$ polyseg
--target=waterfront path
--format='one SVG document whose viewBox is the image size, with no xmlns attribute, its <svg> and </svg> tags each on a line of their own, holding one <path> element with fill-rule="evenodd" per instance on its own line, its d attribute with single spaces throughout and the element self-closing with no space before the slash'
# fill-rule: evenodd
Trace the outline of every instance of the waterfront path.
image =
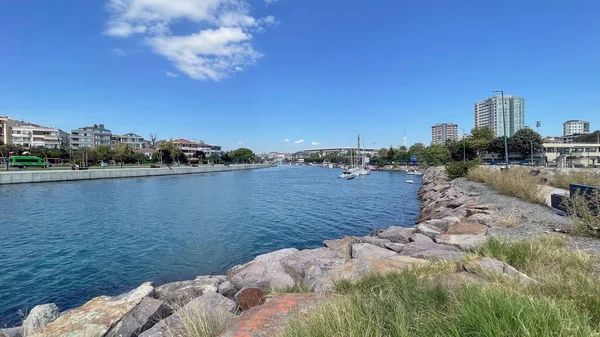
<svg viewBox="0 0 600 337">
<path fill-rule="evenodd" d="M 28 171 L 24 170 L 16 171 L 0 172 L 0 185 L 7 184 L 32 183 L 48 182 L 105 179 L 159 176 L 218 172 L 264 168 L 271 166 L 267 164 L 241 164 L 228 166 L 222 165 L 203 165 L 196 167 L 187 166 L 179 167 L 169 167 L 163 166 L 159 168 L 127 168 L 76 170 L 44 170 Z"/>
</svg>

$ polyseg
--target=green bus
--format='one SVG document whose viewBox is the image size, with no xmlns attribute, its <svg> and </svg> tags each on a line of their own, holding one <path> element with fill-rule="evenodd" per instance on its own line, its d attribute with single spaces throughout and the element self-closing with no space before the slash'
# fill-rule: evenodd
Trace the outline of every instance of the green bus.
<svg viewBox="0 0 600 337">
<path fill-rule="evenodd" d="M 11 167 L 25 168 L 30 167 L 40 167 L 44 168 L 52 166 L 40 157 L 32 156 L 10 156 L 9 159 L 9 163 Z"/>
</svg>

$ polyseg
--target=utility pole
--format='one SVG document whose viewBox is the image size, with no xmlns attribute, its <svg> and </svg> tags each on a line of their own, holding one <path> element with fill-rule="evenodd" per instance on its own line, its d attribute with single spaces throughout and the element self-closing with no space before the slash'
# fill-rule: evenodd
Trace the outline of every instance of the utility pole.
<svg viewBox="0 0 600 337">
<path fill-rule="evenodd" d="M 463 133 L 462 141 L 463 143 L 463 163 L 466 163 L 466 145 L 465 134 L 465 130 L 464 128 L 462 129 Z"/>
<path fill-rule="evenodd" d="M 509 165 L 508 153 L 507 140 L 506 123 L 506 119 L 504 105 L 504 94 L 503 90 L 494 90 L 493 92 L 495 93 L 500 92 L 501 94 L 502 105 L 502 109 L 504 137 L 505 160 L 506 165 L 506 169 L 508 169 Z"/>
<path fill-rule="evenodd" d="M 531 142 L 531 166 L 535 165 L 534 164 L 534 155 L 533 140 L 529 141 Z"/>
</svg>

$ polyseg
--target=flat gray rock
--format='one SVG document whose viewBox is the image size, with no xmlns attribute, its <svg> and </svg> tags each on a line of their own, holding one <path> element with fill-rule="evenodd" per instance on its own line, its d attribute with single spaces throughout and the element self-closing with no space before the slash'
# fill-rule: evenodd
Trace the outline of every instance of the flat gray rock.
<svg viewBox="0 0 600 337">
<path fill-rule="evenodd" d="M 325 246 L 334 250 L 338 251 L 342 253 L 344 258 L 351 259 L 352 245 L 361 241 L 353 236 L 346 236 L 341 239 L 331 240 L 325 240 L 324 243 Z"/>
<path fill-rule="evenodd" d="M 225 281 L 219 285 L 218 289 L 218 293 L 230 299 L 233 299 L 235 294 L 237 290 L 233 284 L 229 281 Z"/>
<path fill-rule="evenodd" d="M 331 276 L 335 271 L 344 266 L 347 260 L 343 258 L 317 258 L 310 267 L 306 270 L 303 282 L 310 290 L 312 292 L 322 292 L 331 291 L 333 287 L 331 280 Z"/>
<path fill-rule="evenodd" d="M 36 332 L 42 328 L 56 320 L 60 315 L 59 308 L 53 303 L 48 304 L 44 304 L 36 306 L 32 309 L 27 317 L 23 322 L 21 334 L 25 337 L 31 336 Z"/>
<path fill-rule="evenodd" d="M 414 233 L 414 228 L 401 227 L 397 226 L 393 226 L 386 229 L 382 232 L 378 234 L 378 237 L 382 239 L 386 239 L 392 242 L 396 243 L 405 244 L 409 243 L 413 233 Z"/>
<path fill-rule="evenodd" d="M 360 242 L 361 243 L 365 243 L 369 244 L 383 248 L 387 248 L 386 247 L 387 244 L 392 243 L 391 241 L 386 239 L 382 239 L 378 237 L 372 236 L 366 236 L 359 238 Z"/>
<path fill-rule="evenodd" d="M 430 243 L 424 243 L 414 242 L 406 245 L 400 254 L 406 256 L 423 259 L 437 259 L 442 260 L 457 261 L 461 259 L 463 255 L 461 251 L 456 247 L 442 244 Z"/>
<path fill-rule="evenodd" d="M 304 278 L 305 272 L 315 260 L 317 258 L 344 258 L 345 256 L 341 251 L 325 247 L 322 248 L 301 250 L 296 253 L 287 256 L 281 260 L 282 265 L 287 273 L 299 283 Z"/>
<path fill-rule="evenodd" d="M 455 246 L 464 251 L 471 251 L 476 247 L 482 244 L 487 240 L 486 236 L 480 235 L 473 235 L 465 234 L 463 235 L 441 235 L 436 238 L 435 241 L 440 244 L 451 245 Z"/>
<path fill-rule="evenodd" d="M 258 256 L 252 261 L 246 264 L 233 267 L 227 272 L 231 282 L 237 289 L 241 289 L 245 287 L 256 288 L 266 291 L 288 288 L 293 287 L 296 283 L 292 276 L 287 273 L 281 261 L 288 256 L 298 253 L 298 249 L 289 248 Z"/>
<path fill-rule="evenodd" d="M 357 244 L 353 244 L 352 255 L 354 259 L 382 259 L 393 256 L 397 255 L 396 252 L 383 248 L 369 244 L 365 243 L 361 243 Z"/>
<path fill-rule="evenodd" d="M 164 301 L 152 298 L 146 297 L 132 310 L 113 328 L 109 331 L 105 337 L 136 337 L 145 331 L 153 327 L 157 323 L 171 314 L 172 310 Z"/>
<path fill-rule="evenodd" d="M 429 237 L 423 234 L 419 233 L 416 233 L 413 235 L 412 242 L 421 243 L 433 243 L 433 240 Z"/>
<path fill-rule="evenodd" d="M 157 287 L 155 291 L 155 297 L 165 302 L 170 306 L 176 309 L 183 307 L 193 299 L 202 295 L 208 292 L 217 292 L 219 284 L 221 283 L 221 279 L 217 277 L 205 276 L 200 276 L 193 280 L 183 281 L 170 283 Z"/>
<path fill-rule="evenodd" d="M 398 253 L 399 252 L 400 252 L 404 249 L 405 245 L 405 244 L 394 243 L 390 242 L 391 243 L 386 244 L 385 248 L 386 248 Z"/>
<path fill-rule="evenodd" d="M 13 328 L 8 328 L 0 329 L 0 337 L 22 337 L 21 331 L 21 327 L 11 327 Z"/>
<path fill-rule="evenodd" d="M 525 274 L 519 271 L 505 262 L 497 260 L 492 258 L 487 257 L 480 259 L 474 260 L 464 265 L 464 269 L 472 273 L 479 275 L 484 274 L 483 277 L 487 273 L 499 275 L 512 278 L 520 281 L 526 283 L 536 283 L 536 281 Z"/>
</svg>

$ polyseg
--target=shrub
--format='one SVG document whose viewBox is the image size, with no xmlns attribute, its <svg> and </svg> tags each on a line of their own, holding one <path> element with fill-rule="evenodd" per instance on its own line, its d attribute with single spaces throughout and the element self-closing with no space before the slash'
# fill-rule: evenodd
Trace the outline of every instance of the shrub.
<svg viewBox="0 0 600 337">
<path fill-rule="evenodd" d="M 548 177 L 548 184 L 558 188 L 569 189 L 571 184 L 587 185 L 592 186 L 600 186 L 600 174 L 593 172 L 578 171 L 564 172 L 558 171 Z"/>
<path fill-rule="evenodd" d="M 547 205 L 543 193 L 542 185 L 539 184 L 539 177 L 531 176 L 528 169 L 519 167 L 512 168 L 508 170 L 497 170 L 486 168 L 477 167 L 468 171 L 467 178 L 471 180 L 489 185 L 493 187 L 503 194 L 520 198 L 526 201 L 543 205 Z"/>
<path fill-rule="evenodd" d="M 573 198 L 566 199 L 565 205 L 570 216 L 571 220 L 571 231 L 575 234 L 600 237 L 600 192 L 597 188 L 589 197 L 579 194 L 575 194 Z"/>
<path fill-rule="evenodd" d="M 468 172 L 479 165 L 479 160 L 473 160 L 468 162 L 454 162 L 446 166 L 446 172 L 448 176 L 451 180 L 454 179 L 467 176 Z"/>
</svg>

